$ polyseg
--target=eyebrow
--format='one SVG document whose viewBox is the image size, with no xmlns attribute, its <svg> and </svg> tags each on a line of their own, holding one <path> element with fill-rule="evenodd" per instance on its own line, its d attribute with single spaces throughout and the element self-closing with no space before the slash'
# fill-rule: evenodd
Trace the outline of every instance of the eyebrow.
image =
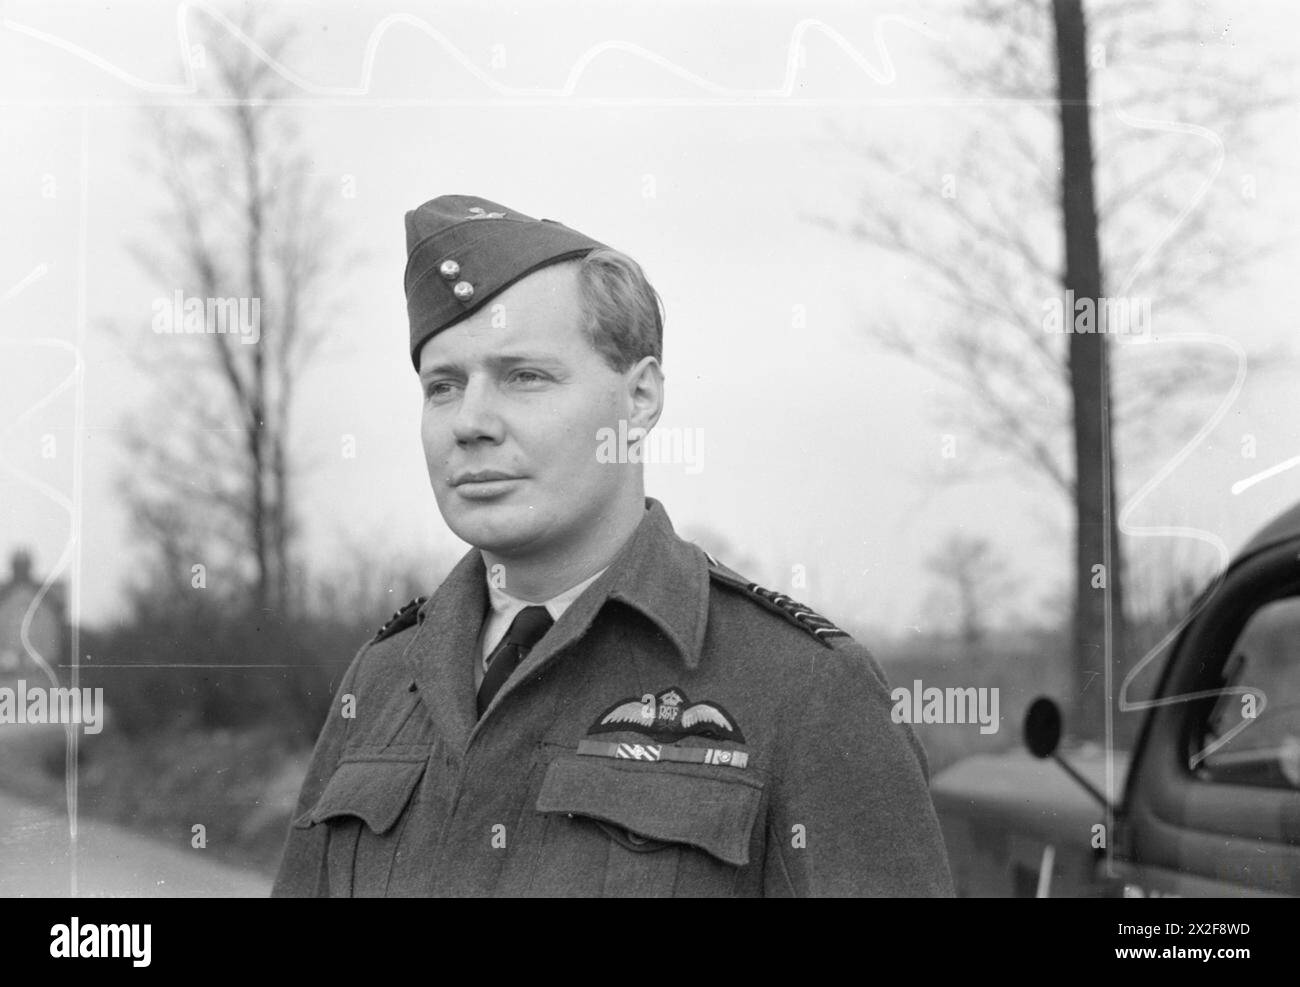
<svg viewBox="0 0 1300 987">
<path fill-rule="evenodd" d="M 554 366 L 563 366 L 563 361 L 553 355 L 533 354 L 505 354 L 486 358 L 485 362 L 492 370 L 499 370 L 526 363 Z M 419 372 L 419 377 L 423 379 L 441 374 L 463 371 L 463 365 L 455 362 L 440 362 Z"/>
</svg>

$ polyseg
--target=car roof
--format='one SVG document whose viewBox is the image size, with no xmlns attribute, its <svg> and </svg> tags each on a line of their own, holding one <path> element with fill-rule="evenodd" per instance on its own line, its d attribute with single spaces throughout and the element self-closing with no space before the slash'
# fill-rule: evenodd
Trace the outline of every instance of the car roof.
<svg viewBox="0 0 1300 987">
<path fill-rule="evenodd" d="M 1292 539 L 1300 537 L 1300 503 L 1297 503 L 1275 517 L 1256 533 L 1237 554 L 1233 562 L 1234 565 L 1270 546 Z"/>
</svg>

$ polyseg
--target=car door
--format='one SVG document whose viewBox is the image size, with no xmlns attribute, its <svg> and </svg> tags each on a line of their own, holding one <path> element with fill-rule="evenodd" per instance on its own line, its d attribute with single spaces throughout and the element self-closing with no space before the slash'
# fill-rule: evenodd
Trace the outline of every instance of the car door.
<svg viewBox="0 0 1300 987">
<path fill-rule="evenodd" d="M 1220 586 L 1198 603 L 1198 611 L 1176 643 L 1141 738 L 1127 787 L 1125 812 L 1114 874 L 1132 894 L 1215 895 L 1300 894 L 1300 581 L 1299 540 L 1291 539 L 1251 554 L 1233 566 Z"/>
</svg>

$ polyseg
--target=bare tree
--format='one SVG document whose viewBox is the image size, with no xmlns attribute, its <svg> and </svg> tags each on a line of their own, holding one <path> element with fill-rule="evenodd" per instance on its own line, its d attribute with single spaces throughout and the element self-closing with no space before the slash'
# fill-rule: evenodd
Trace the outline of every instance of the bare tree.
<svg viewBox="0 0 1300 987">
<path fill-rule="evenodd" d="M 950 598 L 955 607 L 958 633 L 963 644 L 972 651 L 982 643 L 987 629 L 986 617 L 995 599 L 1007 591 L 1011 584 L 1004 559 L 998 556 L 993 546 L 986 538 L 954 532 L 946 537 L 939 548 L 927 560 L 927 567 L 943 588 L 943 594 Z"/>
<path fill-rule="evenodd" d="M 199 53 L 198 76 L 217 95 L 230 99 L 205 108 L 161 108 L 150 121 L 158 153 L 151 164 L 165 199 L 148 243 L 132 245 L 136 257 L 168 292 L 155 302 L 154 332 L 140 353 L 160 389 L 160 399 L 147 413 L 134 416 L 126 431 L 132 472 L 122 480 L 135 526 L 159 562 L 189 579 L 191 565 L 204 565 L 216 591 L 225 585 L 232 602 L 251 586 L 243 601 L 258 611 L 284 613 L 295 607 L 294 545 L 299 526 L 293 509 L 297 464 L 289 449 L 296 388 L 326 333 L 333 236 L 324 184 L 318 180 L 293 119 L 270 102 L 289 90 L 271 62 L 284 59 L 293 38 L 288 30 L 259 31 L 250 11 L 239 27 L 266 52 L 263 59 L 215 23 Z M 240 325 L 213 325 L 223 313 L 239 315 Z"/>
<path fill-rule="evenodd" d="M 1232 377 L 1219 352 L 1186 346 L 1118 345 L 1105 333 L 1050 332 L 1049 312 L 1064 314 L 1062 328 L 1074 327 L 1076 312 L 1065 310 L 1068 298 L 1099 311 L 1104 290 L 1149 307 L 1159 333 L 1196 323 L 1202 301 L 1272 244 L 1245 242 L 1222 232 L 1224 212 L 1243 203 L 1237 184 L 1211 181 L 1223 164 L 1224 147 L 1249 154 L 1263 111 L 1282 104 L 1264 91 L 1260 75 L 1231 72 L 1204 41 L 1184 4 L 1090 3 L 1086 17 L 1080 0 L 972 0 L 948 66 L 961 94 L 988 98 L 991 107 L 951 111 L 954 132 L 964 135 L 955 159 L 926 166 L 925 152 L 888 150 L 876 138 L 840 131 L 838 141 L 867 162 L 873 193 L 848 223 L 821 215 L 812 220 L 904 258 L 916 267 L 938 304 L 940 324 L 929 333 L 881 315 L 867 328 L 873 338 L 945 379 L 973 442 L 1002 451 L 1071 505 L 1076 523 L 1070 581 L 1074 587 L 1073 661 L 1077 728 L 1087 736 L 1100 733 L 1104 643 L 1107 638 L 1106 593 L 1112 602 L 1111 651 L 1118 661 L 1125 651 L 1123 555 L 1117 533 L 1115 445 L 1130 466 L 1156 441 L 1186 428 L 1194 409 L 1188 395 L 1204 394 Z"/>
<path fill-rule="evenodd" d="M 413 598 L 429 595 L 443 580 L 459 559 L 453 554 L 435 554 L 431 561 L 426 554 L 394 553 L 392 546 L 377 546 L 373 540 L 340 534 L 333 541 L 330 564 L 311 579 L 313 602 L 321 614 L 355 615 L 378 626 L 386 618 Z"/>
</svg>

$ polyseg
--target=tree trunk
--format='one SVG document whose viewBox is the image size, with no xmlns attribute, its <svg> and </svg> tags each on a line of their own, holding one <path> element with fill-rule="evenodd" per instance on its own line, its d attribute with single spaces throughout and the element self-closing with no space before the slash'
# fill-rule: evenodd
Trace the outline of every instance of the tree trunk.
<svg viewBox="0 0 1300 987">
<path fill-rule="evenodd" d="M 1106 333 L 1070 333 L 1068 362 L 1073 409 L 1076 527 L 1074 567 L 1075 583 L 1072 660 L 1075 691 L 1074 734 L 1099 739 L 1106 728 L 1107 698 L 1105 675 L 1106 654 L 1118 661 L 1123 634 L 1120 549 L 1113 513 L 1114 490 L 1111 439 L 1110 381 Z M 1090 118 L 1086 27 L 1081 0 L 1053 0 L 1062 147 L 1061 195 L 1066 256 L 1063 288 L 1073 290 L 1075 300 L 1092 299 L 1094 306 L 1102 294 Z M 1073 325 L 1074 311 L 1064 312 L 1066 329 Z M 1102 328 L 1095 308 L 1092 328 Z"/>
<path fill-rule="evenodd" d="M 269 432 L 266 419 L 268 402 L 265 348 L 268 344 L 264 338 L 252 346 L 249 388 L 249 416 L 250 490 L 252 498 L 250 514 L 251 534 L 257 571 L 254 598 L 258 619 L 265 619 L 269 611 L 280 610 L 274 562 L 274 529 L 275 507 L 270 489 Z M 236 112 L 243 144 L 246 191 L 246 255 L 248 295 L 264 307 L 263 254 L 263 195 L 260 158 L 262 138 L 257 128 L 259 115 L 254 107 L 240 106 Z"/>
</svg>

